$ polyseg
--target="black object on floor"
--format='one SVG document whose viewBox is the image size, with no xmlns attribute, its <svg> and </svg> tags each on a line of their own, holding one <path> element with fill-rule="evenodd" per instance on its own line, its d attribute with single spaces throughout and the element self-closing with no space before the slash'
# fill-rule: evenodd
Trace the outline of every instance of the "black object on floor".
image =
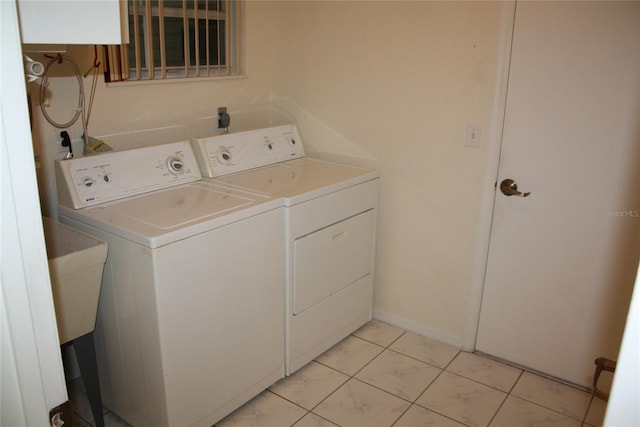
<svg viewBox="0 0 640 427">
<path fill-rule="evenodd" d="M 95 349 L 94 338 L 93 331 L 73 340 L 73 344 L 81 375 L 93 415 L 96 427 L 104 427 L 104 423 L 103 412 Z"/>
</svg>

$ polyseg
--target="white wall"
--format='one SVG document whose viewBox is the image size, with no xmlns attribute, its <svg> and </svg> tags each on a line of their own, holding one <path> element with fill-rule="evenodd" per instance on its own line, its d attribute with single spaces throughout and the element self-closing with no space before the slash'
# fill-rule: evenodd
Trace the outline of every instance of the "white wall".
<svg viewBox="0 0 640 427">
<path fill-rule="evenodd" d="M 376 316 L 460 346 L 464 332 L 483 190 L 494 185 L 485 180 L 488 163 L 488 145 L 496 143 L 492 119 L 495 92 L 505 53 L 501 50 L 503 38 L 508 35 L 509 12 L 513 5 L 507 2 L 321 2 L 300 1 L 279 3 L 275 5 L 273 91 L 276 103 L 298 119 L 303 137 L 313 150 L 332 158 L 356 158 L 381 170 L 381 198 L 375 296 Z M 466 123 L 478 123 L 483 130 L 479 149 L 465 147 Z"/>
</svg>

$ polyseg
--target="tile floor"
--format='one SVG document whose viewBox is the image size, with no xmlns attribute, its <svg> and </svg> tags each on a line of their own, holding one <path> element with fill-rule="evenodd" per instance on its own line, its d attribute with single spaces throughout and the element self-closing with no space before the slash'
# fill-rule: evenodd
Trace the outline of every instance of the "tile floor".
<svg viewBox="0 0 640 427">
<path fill-rule="evenodd" d="M 216 427 L 266 426 L 281 427 L 292 426 L 301 427 L 324 426 L 361 427 L 386 426 L 402 427 L 429 426 L 457 427 L 468 426 L 516 427 L 521 426 L 602 426 L 606 404 L 588 393 L 522 370 L 440 343 L 374 320 L 361 328 L 291 376 L 280 381 L 218 423 Z M 79 426 L 95 426 L 79 379 L 70 384 L 69 392 L 74 405 Z M 105 409 L 105 424 L 112 427 L 129 425 Z"/>
</svg>

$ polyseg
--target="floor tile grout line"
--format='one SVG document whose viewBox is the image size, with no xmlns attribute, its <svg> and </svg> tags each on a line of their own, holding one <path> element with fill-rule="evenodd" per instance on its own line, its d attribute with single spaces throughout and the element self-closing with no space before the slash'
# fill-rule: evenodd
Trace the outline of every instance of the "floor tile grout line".
<svg viewBox="0 0 640 427">
<path fill-rule="evenodd" d="M 413 356 L 392 348 L 390 347 L 394 344 L 401 338 L 410 331 L 404 330 L 402 334 L 401 334 L 395 339 L 387 346 L 384 348 L 399 354 L 400 354 L 413 359 L 437 368 L 443 370 L 445 370 L 462 351 L 462 350 L 456 348 L 457 352 L 447 364 L 445 367 L 442 367 L 434 364 L 427 361 L 422 360 Z M 414 334 L 431 341 L 441 342 L 418 334 Z"/>
<path fill-rule="evenodd" d="M 299 418 L 296 420 L 291 424 L 290 423 L 290 427 L 293 427 L 298 423 L 311 412 L 309 411 L 304 408 L 306 412 Z M 278 395 L 277 395 L 279 397 L 283 397 Z M 289 401 L 286 399 L 285 399 L 285 400 Z M 292 401 L 291 403 L 293 403 Z"/>
<path fill-rule="evenodd" d="M 443 372 L 447 372 L 447 373 L 467 380 L 477 384 L 505 394 L 505 395 L 509 395 L 510 393 L 479 381 L 451 371 L 445 370 L 443 368 Z"/>
<path fill-rule="evenodd" d="M 535 370 L 522 365 L 519 365 L 499 357 L 488 354 L 481 351 L 474 351 L 472 354 L 492 360 L 520 370 L 524 372 L 550 381 L 577 391 L 584 392 L 588 394 L 592 394 L 591 388 L 572 383 L 553 376 L 540 371 Z"/>
<path fill-rule="evenodd" d="M 424 394 L 437 380 L 442 374 L 444 372 L 445 372 L 443 368 L 438 374 L 429 384 L 418 396 L 412 403 L 415 404 L 417 404 L 417 402 Z M 422 407 L 422 406 L 418 404 L 418 405 Z"/>
<path fill-rule="evenodd" d="M 512 385 L 508 393 L 510 395 L 511 395 L 516 386 L 523 376 L 525 371 L 523 370 L 521 370 L 521 371 L 517 378 Z"/>
<path fill-rule="evenodd" d="M 404 330 L 402 330 L 402 333 L 388 344 L 386 347 L 388 349 L 399 340 L 404 336 L 406 335 L 408 331 Z"/>
<path fill-rule="evenodd" d="M 299 418 L 294 421 L 290 426 L 294 426 L 297 423 L 303 418 L 311 411 L 303 407 L 297 403 L 292 401 L 289 399 L 276 393 L 268 388 L 258 395 L 259 396 L 265 392 L 271 393 L 277 397 L 282 399 L 292 404 L 305 411 L 305 413 Z M 215 427 L 215 423 L 214 426 Z"/>
<path fill-rule="evenodd" d="M 384 350 L 377 355 L 353 375 L 352 378 L 386 393 L 401 399 L 410 404 L 404 412 L 393 422 L 392 426 L 397 423 L 402 416 L 414 405 L 439 415 L 456 422 L 460 422 L 431 409 L 422 406 L 416 403 L 420 398 L 446 369 L 458 356 L 462 351 L 458 349 L 456 353 L 443 368 L 441 367 L 417 358 L 397 350 L 391 348 L 392 345 L 405 335 L 408 331 L 404 330 L 401 334 L 385 347 Z M 386 349 L 400 355 L 407 357 L 435 368 L 440 371 L 436 376 L 413 401 L 409 400 L 403 398 L 357 378 L 355 376 L 367 366 L 381 355 Z M 358 338 L 362 339 L 373 344 L 380 345 L 376 343 L 354 335 Z M 462 423 L 460 424 L 467 425 Z"/>
<path fill-rule="evenodd" d="M 449 367 L 453 362 L 462 352 L 459 348 L 457 352 L 446 365 L 445 367 L 441 368 L 444 371 L 451 372 L 447 370 Z"/>
<path fill-rule="evenodd" d="M 329 419 L 316 413 L 312 411 L 309 411 L 307 415 L 310 414 L 311 414 L 322 419 L 327 421 L 339 427 L 343 427 L 341 425 L 336 422 Z"/>
<path fill-rule="evenodd" d="M 589 414 L 589 412 L 592 406 L 594 401 L 597 397 L 596 398 L 595 393 L 592 392 L 591 394 L 591 398 L 588 405 L 583 418 L 582 421 L 582 425 L 583 425 L 587 424 L 586 420 Z"/>
<path fill-rule="evenodd" d="M 469 427 L 469 425 L 458 420 L 454 419 L 447 415 L 441 413 L 431 408 L 422 405 L 417 402 L 436 381 L 445 371 L 443 368 L 441 371 L 419 395 L 413 402 L 411 406 L 417 406 L 421 408 L 451 420 L 464 426 Z"/>
<path fill-rule="evenodd" d="M 581 420 L 570 415 L 559 411 L 548 407 L 536 402 L 520 396 L 513 394 L 510 393 L 507 397 L 511 396 L 511 397 L 519 399 L 536 406 L 553 412 L 557 414 L 562 415 L 571 419 L 582 423 L 582 421 Z"/>
<path fill-rule="evenodd" d="M 455 419 L 450 416 L 437 411 L 433 409 L 422 405 L 418 403 L 415 403 L 411 406 L 416 406 L 438 415 L 442 417 L 450 420 L 459 424 L 467 427 L 471 427 L 470 425 L 462 421 Z"/>
<path fill-rule="evenodd" d="M 514 390 L 518 382 L 523 378 L 526 373 L 540 377 L 552 382 L 555 384 L 559 384 L 567 387 L 576 391 L 585 392 L 577 388 L 548 377 L 546 377 L 535 372 L 528 371 L 524 369 L 520 368 L 523 372 L 514 385 L 509 393 L 510 396 L 513 396 L 530 403 L 534 404 L 538 406 L 552 411 L 578 421 L 583 422 L 587 415 L 592 399 L 588 404 L 584 415 L 582 420 L 570 415 L 541 404 L 523 396 L 518 395 L 513 393 Z"/>
<path fill-rule="evenodd" d="M 420 398 L 436 381 L 444 372 L 457 376 L 500 392 L 504 394 L 504 398 L 487 425 L 488 427 L 499 411 L 510 394 L 504 391 L 478 381 L 456 373 L 448 370 L 447 369 L 462 352 L 460 349 L 456 354 L 447 364 L 445 368 L 438 368 L 442 370 L 419 395 L 412 403 L 412 407 L 415 405 L 463 425 L 468 426 L 468 424 L 459 421 L 437 411 L 417 403 Z M 514 383 L 511 388 L 512 390 L 515 385 L 522 374 L 522 371 Z"/>
<path fill-rule="evenodd" d="M 401 334 L 384 348 L 384 349 L 352 375 L 350 379 L 352 378 L 386 393 L 399 398 L 413 405 L 426 390 L 431 386 L 444 370 L 444 369 L 396 350 L 389 348 L 398 340 L 408 332 L 404 329 Z M 438 374 L 425 388 L 418 396 L 417 398 L 412 401 L 396 395 L 381 388 L 356 377 L 356 375 L 364 369 L 375 360 L 383 354 L 387 350 L 392 351 L 396 353 L 420 362 L 441 370 Z M 381 346 L 368 340 L 358 337 L 359 338 L 376 345 Z M 458 352 L 449 363 L 460 353 Z"/>
<path fill-rule="evenodd" d="M 585 392 L 579 388 L 573 386 L 559 381 L 553 378 L 545 376 L 535 372 L 529 371 L 520 367 L 509 365 L 521 370 L 521 373 L 518 378 L 514 383 L 507 395 L 515 397 L 542 408 L 549 410 L 553 412 L 570 418 L 577 421 L 581 422 L 581 424 L 584 424 L 593 400 L 593 395 L 588 404 L 582 419 L 579 419 L 568 414 L 559 411 L 534 401 L 527 398 L 513 393 L 516 386 L 523 376 L 527 373 L 541 377 L 547 380 L 570 388 L 576 391 Z"/>
<path fill-rule="evenodd" d="M 418 403 L 417 402 L 436 381 L 446 370 L 439 367 L 440 371 L 438 374 L 429 384 L 418 396 L 412 403 L 411 401 L 411 406 L 407 410 L 407 411 L 413 406 L 417 406 L 421 408 L 431 412 L 465 426 L 469 427 L 469 425 L 458 420 L 454 419 L 447 415 L 441 413 L 431 408 L 429 408 Z"/>
<path fill-rule="evenodd" d="M 503 400 L 495 412 L 487 425 L 489 427 L 490 427 L 493 422 L 500 411 L 506 402 L 509 397 L 512 396 L 511 393 L 522 376 L 524 372 L 524 371 L 520 369 L 520 372 L 518 376 L 511 386 L 509 390 L 506 394 Z"/>
<path fill-rule="evenodd" d="M 332 420 L 321 416 L 313 411 L 334 394 L 349 381 L 354 380 L 377 389 L 385 393 L 403 400 L 410 404 L 407 408 L 393 423 L 394 425 L 411 406 L 413 403 L 403 398 L 357 378 L 356 375 L 365 368 L 387 350 L 388 350 L 390 346 L 404 335 L 405 335 L 406 331 L 404 331 L 387 345 L 383 346 L 379 344 L 356 335 L 355 332 L 349 335 L 351 336 L 382 348 L 372 359 L 367 362 L 359 369 L 352 374 L 348 374 L 314 359 L 315 362 L 323 366 L 327 367 L 348 377 L 330 393 L 326 396 L 310 410 L 304 409 L 313 414 L 329 421 L 337 425 L 339 425 Z M 272 391 L 268 390 L 280 397 L 283 397 Z M 300 421 L 300 419 L 296 421 L 296 423 Z"/>
<path fill-rule="evenodd" d="M 402 417 L 410 410 L 413 405 L 414 404 L 410 404 L 400 415 L 397 419 L 395 419 L 389 427 L 391 427 L 395 426 Z"/>
<path fill-rule="evenodd" d="M 379 357 L 387 350 L 393 351 L 398 354 L 405 354 L 392 350 L 390 347 L 403 336 L 408 332 L 404 329 L 403 332 L 394 339 L 386 346 L 382 346 L 377 343 L 358 336 L 353 333 L 350 335 L 352 336 L 378 346 L 383 349 L 347 379 L 320 402 L 310 411 L 315 415 L 321 416 L 314 412 L 312 412 L 339 389 L 345 385 L 349 381 L 354 380 L 366 385 L 374 388 L 389 395 L 400 399 L 410 404 L 392 423 L 390 427 L 396 424 L 401 417 L 413 406 L 413 402 L 402 397 L 396 395 L 358 378 L 355 376 Z M 329 367 L 346 375 L 345 373 L 331 367 Z M 433 382 L 432 380 L 425 389 L 429 387 Z M 427 363 L 422 361 L 421 361 L 423 363 Z"/>
<path fill-rule="evenodd" d="M 370 360 L 353 374 L 351 375 L 343 372 L 337 369 L 330 366 L 324 364 L 314 359 L 314 361 L 335 371 L 348 376 L 348 378 L 317 404 L 309 411 L 316 415 L 320 416 L 313 411 L 348 382 L 353 379 L 361 382 L 365 384 L 371 385 L 367 383 L 356 378 L 354 376 L 367 366 L 374 360 L 382 354 L 387 348 L 379 345 L 370 341 L 356 336 L 352 334 L 349 335 L 375 345 L 381 348 L 381 351 L 378 353 Z M 332 420 L 329 419 L 332 423 L 337 424 Z"/>
<path fill-rule="evenodd" d="M 312 409 L 315 409 L 325 400 L 332 394 L 340 388 L 349 381 L 353 379 L 354 380 L 378 390 L 393 397 L 400 399 L 409 404 L 406 410 L 392 423 L 390 427 L 394 425 L 412 406 L 417 406 L 424 409 L 464 425 L 467 425 L 463 423 L 438 412 L 430 408 L 425 407 L 417 403 L 416 403 L 420 396 L 432 385 L 435 380 L 431 381 L 424 391 L 419 394 L 418 398 L 412 401 L 404 398 L 367 382 L 355 377 L 350 377 L 345 383 L 341 384 L 338 388 Z M 316 415 L 320 416 L 311 410 L 310 412 L 314 413 Z"/>
<path fill-rule="evenodd" d="M 503 399 L 502 401 L 496 410 L 487 424 L 487 427 L 490 427 L 492 423 L 504 405 L 508 398 L 509 398 L 510 394 L 506 394 Z"/>
<path fill-rule="evenodd" d="M 354 377 L 330 366 L 324 364 L 314 359 L 313 361 L 334 371 L 347 376 L 347 378 L 335 388 L 326 396 L 319 402 L 310 409 L 307 409 L 292 401 L 268 389 L 270 392 L 290 402 L 303 409 L 308 412 L 304 415 L 306 416 L 309 412 L 324 419 L 326 419 L 332 423 L 337 425 L 340 427 L 337 423 L 330 419 L 324 417 L 314 412 L 313 411 L 349 381 Z M 301 417 L 296 423 L 300 421 Z M 292 426 L 296 424 L 294 423 Z"/>
<path fill-rule="evenodd" d="M 382 354 L 387 350 L 386 348 L 382 348 L 382 350 L 378 353 L 370 360 L 367 362 L 351 376 L 353 378 L 355 378 L 356 375 L 363 370 L 368 366 Z"/>
<path fill-rule="evenodd" d="M 349 335 L 359 339 L 375 345 L 381 347 L 385 349 L 388 349 L 394 343 L 404 335 L 408 331 L 403 331 L 398 337 L 393 340 L 390 344 L 386 345 L 386 346 L 370 340 L 359 336 L 354 333 L 358 331 L 353 331 L 355 332 Z"/>
<path fill-rule="evenodd" d="M 428 365 L 439 369 L 441 370 L 445 370 L 445 368 L 415 357 L 411 355 L 404 353 L 401 351 L 391 348 L 387 348 L 384 350 L 388 350 L 393 352 L 404 356 Z"/>
</svg>

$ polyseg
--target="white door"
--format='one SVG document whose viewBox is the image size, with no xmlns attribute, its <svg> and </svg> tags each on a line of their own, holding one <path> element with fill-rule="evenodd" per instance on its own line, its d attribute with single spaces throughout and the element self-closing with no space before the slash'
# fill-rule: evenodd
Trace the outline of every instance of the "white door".
<svg viewBox="0 0 640 427">
<path fill-rule="evenodd" d="M 616 359 L 630 297 L 640 246 L 640 2 L 518 2 L 516 11 L 503 138 L 489 254 L 476 347 L 480 351 L 586 387 L 591 384 L 595 358 L 601 356 Z M 527 197 L 503 195 L 499 187 L 505 179 L 514 179 L 521 192 L 531 192 Z"/>
</svg>

